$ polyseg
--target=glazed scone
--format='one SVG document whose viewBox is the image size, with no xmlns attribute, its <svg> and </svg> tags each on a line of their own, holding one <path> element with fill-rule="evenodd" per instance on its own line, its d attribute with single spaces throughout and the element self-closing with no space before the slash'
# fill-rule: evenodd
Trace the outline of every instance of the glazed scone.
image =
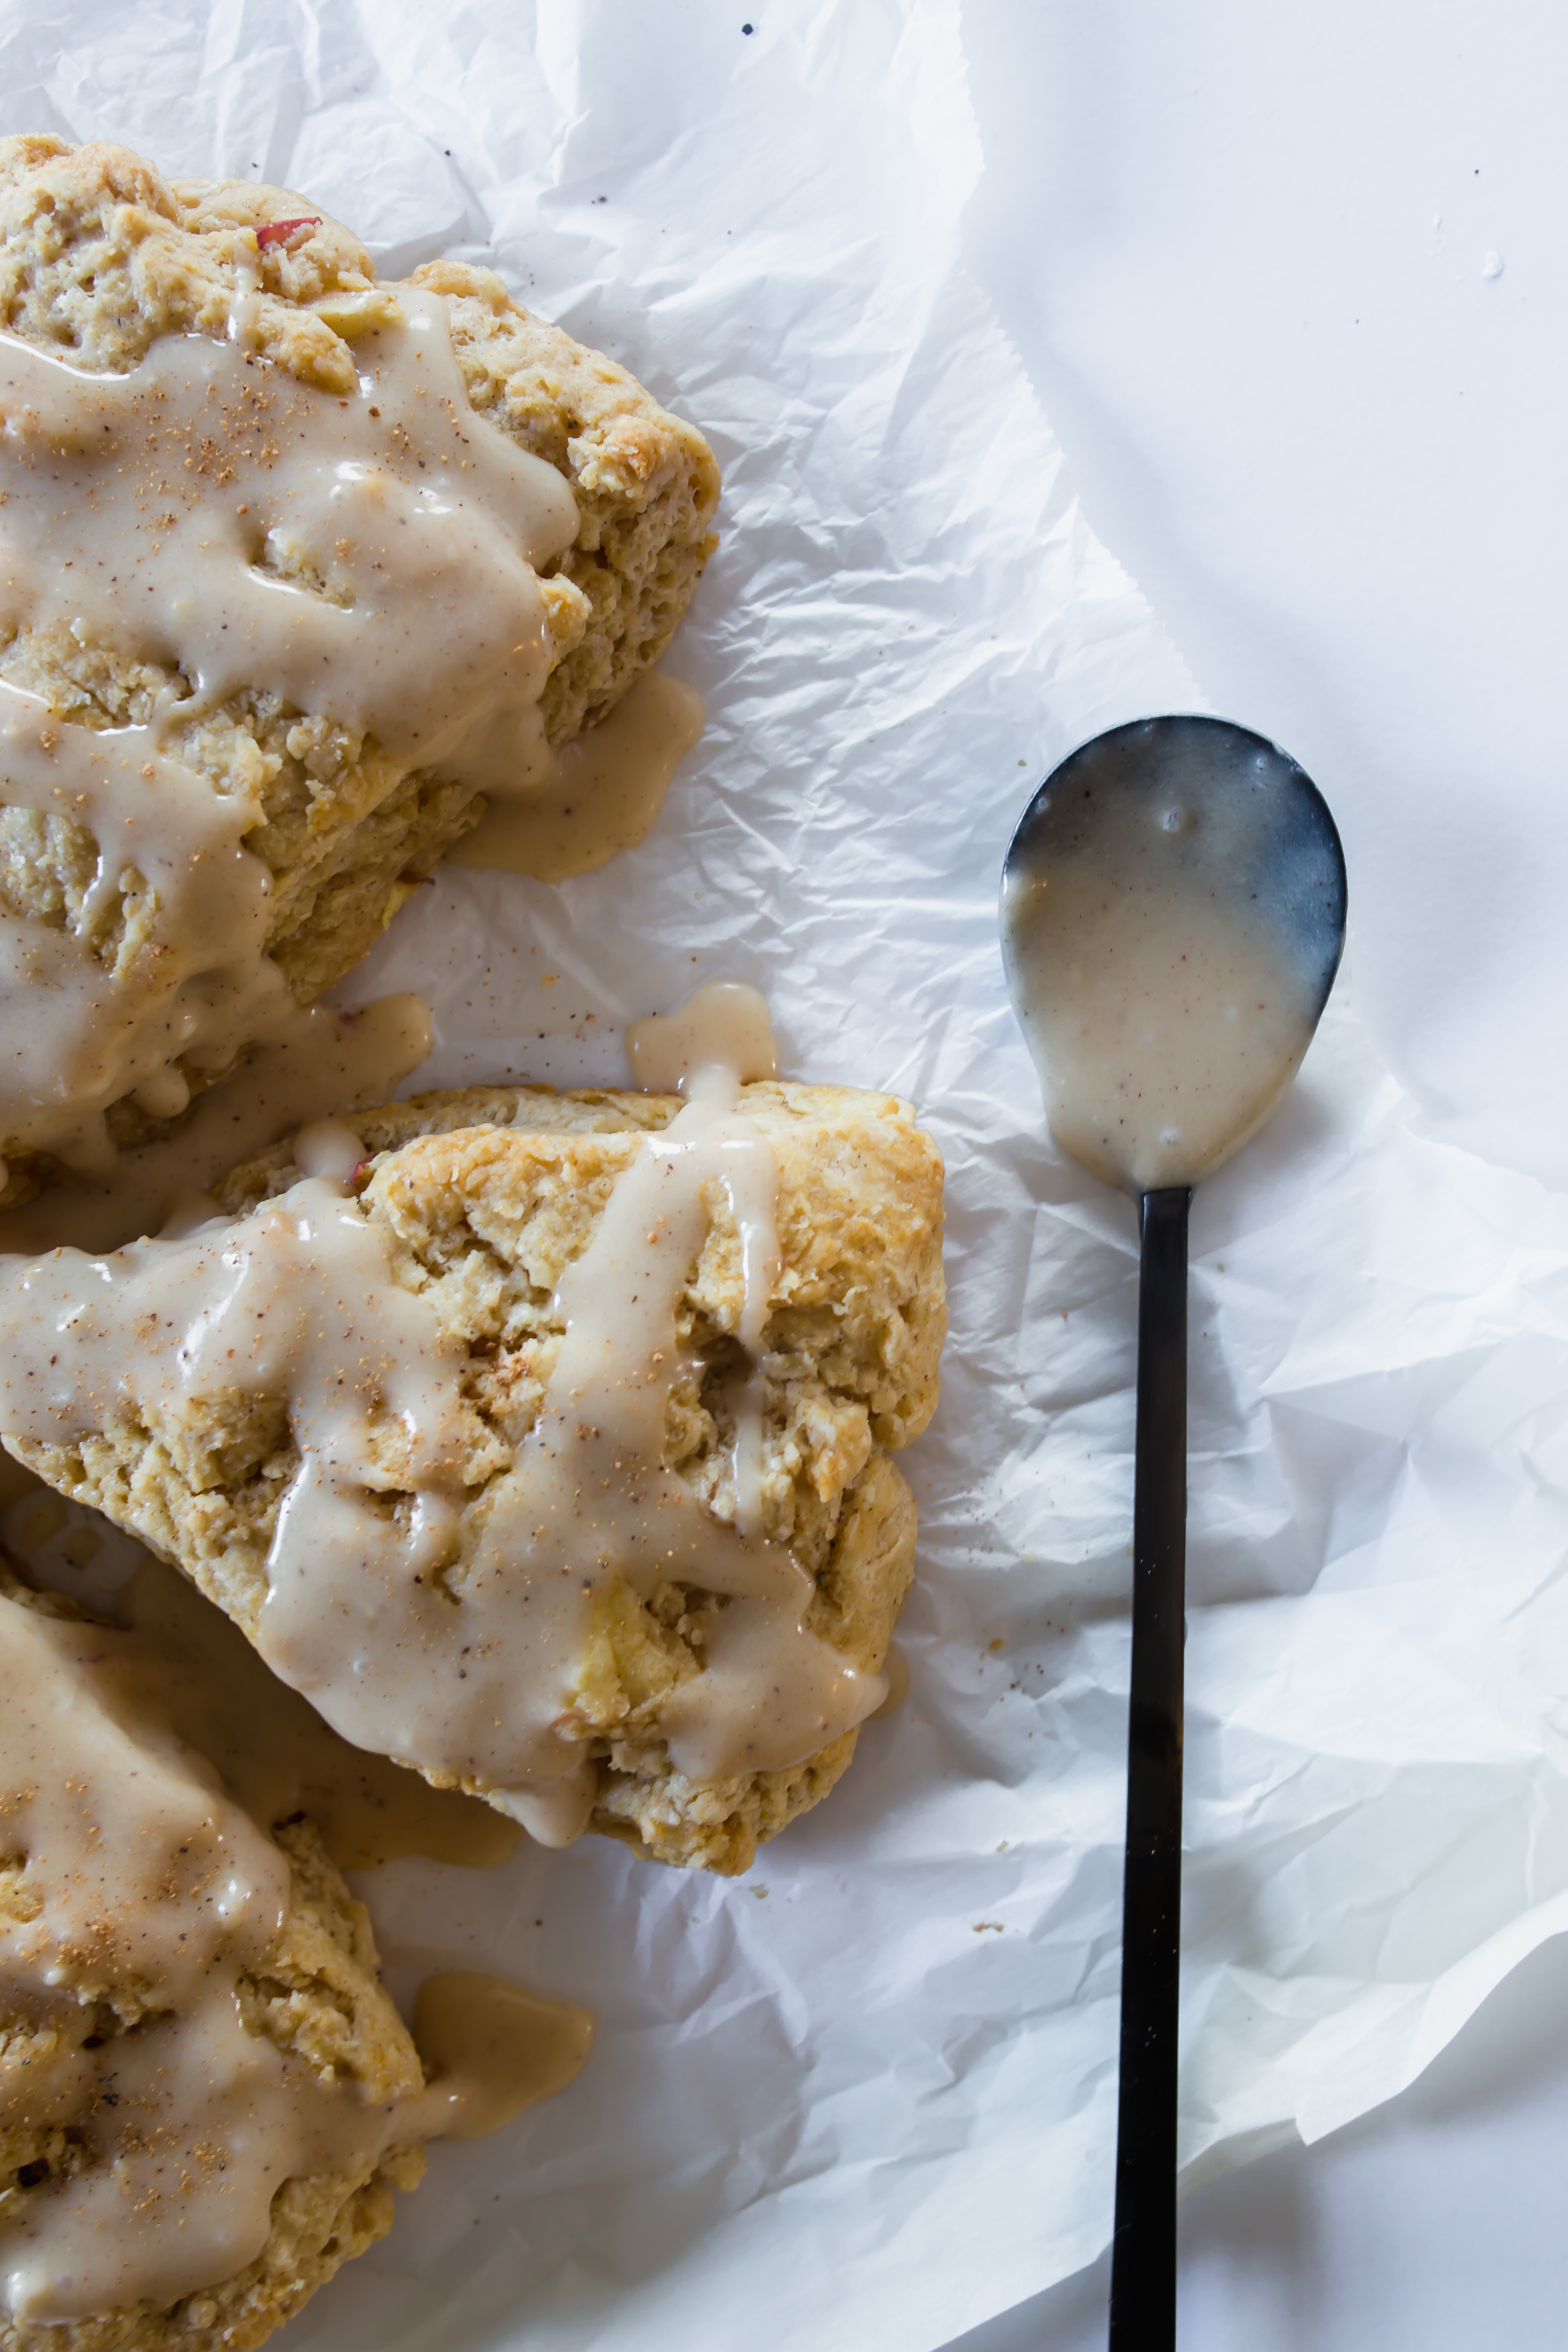
<svg viewBox="0 0 1568 2352">
<path fill-rule="evenodd" d="M 408 673 L 448 658 L 464 639 L 436 582 L 420 624 L 417 567 L 405 605 L 409 646 L 389 646 L 375 693 L 342 676 L 338 652 L 314 665 L 268 639 L 286 587 L 331 649 L 348 642 L 323 604 L 353 617 L 381 569 L 370 540 L 335 538 L 337 504 L 300 523 L 287 465 L 345 409 L 362 474 L 381 429 L 421 530 L 432 528 L 418 486 L 436 476 L 436 449 L 398 420 L 412 416 L 489 497 L 480 455 L 510 451 L 522 510 L 541 516 L 527 581 L 503 582 L 518 601 L 517 626 L 476 572 L 470 604 L 506 644 L 527 641 L 517 695 L 556 746 L 599 720 L 668 645 L 710 552 L 719 476 L 701 435 L 663 409 L 624 371 L 525 311 L 493 274 L 458 264 L 431 264 L 402 290 L 381 286 L 354 236 L 293 192 L 235 182 L 168 181 L 127 150 L 37 136 L 0 140 L 0 325 L 14 338 L 0 441 L 15 530 L 45 551 L 34 577 L 0 593 L 0 686 L 14 688 L 0 719 L 0 943 L 16 964 L 15 988 L 59 985 L 54 964 L 68 950 L 88 963 L 103 1003 L 86 1008 L 102 1033 L 133 1000 L 157 1030 L 160 995 L 183 978 L 167 940 L 189 847 L 161 875 L 120 828 L 124 798 L 92 802 L 76 730 L 109 731 L 171 803 L 184 771 L 202 778 L 218 829 L 205 854 L 254 860 L 252 898 L 191 950 L 189 984 L 157 1038 L 137 1033 L 118 1093 L 110 1068 L 60 1075 L 60 1054 L 8 1104 L 0 1066 L 0 1150 L 12 1168 L 5 1201 L 25 1198 L 54 1157 L 82 1168 L 176 1116 L 183 1092 L 212 1082 L 277 1005 L 249 980 L 247 1002 L 215 1014 L 212 971 L 248 921 L 283 1000 L 309 1004 L 364 955 L 397 903 L 482 813 L 484 783 L 512 772 L 510 751 L 405 719 Z M 237 545 L 247 594 L 215 671 L 199 635 L 208 583 L 182 603 L 176 577 L 157 625 L 149 603 L 109 581 L 88 623 L 78 607 L 90 565 L 65 550 L 53 509 L 23 514 L 18 499 L 47 499 L 58 449 L 79 468 L 58 495 L 103 528 L 95 422 L 50 413 L 83 379 L 26 374 L 26 352 L 47 352 L 112 390 L 130 372 L 190 351 L 193 337 L 223 350 L 222 425 L 204 443 L 175 405 L 158 447 L 143 410 L 116 413 L 114 429 L 146 478 L 135 525 L 151 546 L 193 488 L 225 530 L 250 512 L 255 544 Z M 416 383 L 397 413 L 365 393 L 356 368 L 416 329 L 426 312 L 441 318 L 468 407 L 447 418 Z M 518 567 L 512 508 L 492 504 L 498 563 Z M 50 1093 L 76 1085 L 84 1116 L 72 1129 Z M 460 706 L 468 671 L 457 667 L 443 713 Z M 6 1013 L 13 1034 L 34 1024 L 21 998 Z M 487 422 L 481 446 L 461 422 L 474 412 Z"/>
<path fill-rule="evenodd" d="M 149 1699 L 135 1640 L 0 1573 L 0 1674 L 6 1686 L 0 1825 L 0 2352 L 162 2352 L 174 2344 L 237 2352 L 259 2344 L 340 2267 L 391 2226 L 394 2188 L 414 2188 L 425 2168 L 416 2099 L 425 2077 L 411 2039 L 381 1986 L 369 1919 L 302 1819 L 264 1832 L 226 1801 L 207 1765 L 172 1738 Z M 282 2150 L 314 2148 L 296 2170 Z"/>
<path fill-rule="evenodd" d="M 434 1096 L 354 1117 L 344 1169 L 358 1158 L 342 1211 L 321 1197 L 320 1143 L 282 1146 L 235 1171 L 221 1196 L 236 1224 L 108 1260 L 131 1284 L 100 1328 L 88 1307 L 79 1358 L 47 1340 L 88 1262 L 60 1252 L 11 1284 L 0 1429 L 10 1450 L 58 1489 L 90 1503 L 185 1570 L 347 1736 L 500 1803 L 552 1842 L 591 1826 L 663 1861 L 730 1872 L 832 1786 L 851 1756 L 913 1571 L 915 1508 L 889 1454 L 923 1429 L 935 1405 L 943 1322 L 939 1155 L 898 1098 L 840 1087 L 764 1082 L 745 1085 L 685 1206 L 664 1194 L 646 1212 L 631 1187 L 668 1181 L 692 1107 L 669 1095 L 499 1087 Z M 447 1665 L 374 1714 L 317 1651 L 316 1631 L 268 1629 L 328 1559 L 360 1559 L 380 1528 L 421 1594 L 398 1642 Z M 245 1322 L 213 1333 L 212 1371 L 107 1375 L 91 1327 L 121 1350 L 172 1351 L 184 1307 L 135 1286 L 184 1276 L 159 1251 L 229 1249 L 223 1279 Z M 301 1275 L 340 1354 L 310 1363 L 295 1349 L 289 1402 L 277 1363 L 241 1365 L 257 1331 L 282 1332 L 278 1256 L 338 1218 L 363 1274 L 329 1255 Z M 721 1156 L 753 1150 L 767 1162 L 776 1252 L 757 1302 L 760 1339 L 742 1344 L 754 1272 L 744 1167 Z M 653 1461 L 610 1430 L 626 1391 L 654 1398 Z M 542 1826 L 517 1791 L 547 1790 L 567 1775 L 582 1811 Z M 321 1625 L 361 1606 L 360 1568 L 339 1588 L 315 1588 Z M 583 1284 L 609 1250 L 612 1285 L 600 1345 Z M 326 1426 L 331 1377 L 363 1389 L 362 1419 Z M 510 1729 L 538 1672 L 549 1694 L 526 1740 Z M 633 1262 L 688 1216 L 655 1282 Z M 669 1291 L 635 1345 L 627 1335 L 661 1282 Z M 321 1518 L 303 1517 L 301 1465 L 316 1482 Z M 511 1591 L 510 1617 L 484 1615 L 497 1587 Z M 430 1548 L 415 1556 L 418 1513 Z"/>
</svg>

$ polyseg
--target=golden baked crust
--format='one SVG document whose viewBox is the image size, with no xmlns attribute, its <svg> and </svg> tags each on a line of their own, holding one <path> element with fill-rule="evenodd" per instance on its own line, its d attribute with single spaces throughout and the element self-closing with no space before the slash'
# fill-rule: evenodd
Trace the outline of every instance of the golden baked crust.
<svg viewBox="0 0 1568 2352">
<path fill-rule="evenodd" d="M 710 530 L 721 487 L 713 455 L 696 429 L 658 409 L 629 373 L 521 308 L 496 273 L 457 262 L 437 260 L 415 271 L 413 280 L 448 297 L 455 347 L 473 407 L 571 479 L 581 518 L 578 537 L 561 562 L 561 576 L 584 594 L 589 607 L 582 635 L 558 660 L 542 698 L 551 741 L 563 742 L 605 716 L 635 676 L 656 662 L 669 642 L 715 541 Z"/>
<path fill-rule="evenodd" d="M 764 1336 L 763 1524 L 769 1538 L 789 1544 L 817 1585 L 808 1622 L 859 1667 L 879 1667 L 911 1579 L 915 1534 L 914 1504 L 887 1454 L 920 1433 L 934 1410 L 945 1321 L 941 1260 L 941 1160 L 897 1098 L 838 1087 L 769 1083 L 745 1087 L 742 1106 L 770 1142 L 778 1165 L 777 1225 L 782 1262 Z M 386 1238 L 399 1281 L 426 1295 L 466 1351 L 465 1538 L 483 1524 L 482 1495 L 535 1421 L 561 1338 L 551 1300 L 563 1269 L 583 1253 L 642 1132 L 667 1124 L 680 1106 L 674 1097 L 499 1087 L 428 1096 L 353 1118 L 373 1159 L 360 1204 Z M 748 1867 L 756 1844 L 826 1794 L 853 1753 L 854 1733 L 791 1770 L 700 1783 L 672 1769 L 660 1726 L 662 1706 L 700 1667 L 709 1598 L 669 1584 L 645 1603 L 617 1579 L 607 1585 L 574 1691 L 575 1710 L 599 1782 L 591 1825 L 668 1862 L 732 1873 Z M 49 1484 L 100 1509 L 180 1567 L 249 1633 L 260 1611 L 277 1507 L 297 1460 L 279 1399 L 192 1400 L 151 1428 L 126 1415 L 68 1447 L 7 1442 Z M 731 1393 L 743 1290 L 740 1238 L 723 1190 L 707 1198 L 708 1233 L 678 1317 L 684 1369 L 666 1422 L 666 1458 L 721 1518 L 733 1518 Z M 220 1190 L 226 1208 L 241 1213 L 299 1179 L 288 1144 L 243 1165 Z"/>
<path fill-rule="evenodd" d="M 393 2189 L 416 2187 L 425 2168 L 422 2147 L 412 2143 L 390 2151 L 377 2163 L 288 2180 L 273 2198 L 270 2234 L 261 2253 L 237 2276 L 163 2306 L 143 2302 L 87 2320 L 34 2325 L 0 2318 L 0 2352 L 163 2352 L 172 2343 L 218 2352 L 248 2352 L 294 2313 L 346 2261 L 386 2233 L 393 2217 Z M 310 1823 L 299 1820 L 271 1827 L 289 1865 L 290 1913 L 258 1971 L 239 1980 L 247 2025 L 326 2077 L 352 2077 L 377 2105 L 417 2092 L 425 2078 L 411 2038 L 379 1981 L 379 1963 L 368 1915 L 351 1895 Z M 0 2074 L 59 2049 L 132 2032 L 144 2012 L 136 1983 L 86 1984 L 73 1953 L 59 1955 L 59 1990 L 78 2003 L 75 2018 L 43 2025 L 7 2003 L 4 1963 L 6 1927 L 37 1913 L 24 1856 L 0 1857 Z M 0 2113 L 0 2222 L 45 2176 L 75 2169 L 81 2160 L 72 2125 L 8 2126 Z M 0 1612 L 19 1604 L 54 1614 L 81 1614 L 54 1596 L 33 1593 L 0 1568 Z"/>
<path fill-rule="evenodd" d="M 253 325 L 259 351 L 303 381 L 340 391 L 355 383 L 352 343 L 397 313 L 358 239 L 296 193 L 243 182 L 169 181 L 124 148 L 27 135 L 0 141 L 0 327 L 87 370 L 130 370 L 159 335 L 187 332 L 223 338 L 242 268 L 258 279 Z M 668 643 L 710 553 L 720 481 L 710 451 L 696 429 L 666 413 L 626 373 L 516 305 L 494 273 L 439 262 L 417 276 L 449 297 L 457 355 L 476 409 L 568 479 L 581 517 L 577 541 L 542 583 L 555 665 L 542 701 L 549 740 L 560 745 L 602 717 Z M 166 734 L 168 749 L 225 792 L 254 794 L 264 814 L 246 842 L 274 877 L 267 945 L 300 1003 L 310 1003 L 364 956 L 404 895 L 478 819 L 484 806 L 468 785 L 402 768 L 330 710 L 301 711 L 258 686 Z M 159 696 L 185 691 L 176 669 L 80 641 L 64 626 L 19 629 L 0 645 L 0 678 L 42 698 L 61 719 L 97 729 L 150 721 Z M 0 920 L 76 921 L 96 870 L 96 844 L 71 820 L 6 806 L 0 778 Z M 110 1111 L 110 1133 L 122 1144 L 142 1139 L 159 1126 L 125 1100 Z M 257 226 L 293 218 L 306 226 L 258 247 Z M 18 1153 L 6 1202 L 37 1188 Z"/>
</svg>

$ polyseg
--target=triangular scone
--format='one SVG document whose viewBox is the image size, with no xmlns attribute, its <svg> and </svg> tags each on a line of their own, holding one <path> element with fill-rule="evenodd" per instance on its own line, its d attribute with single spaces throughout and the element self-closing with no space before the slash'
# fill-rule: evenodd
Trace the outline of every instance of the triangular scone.
<svg viewBox="0 0 1568 2352">
<path fill-rule="evenodd" d="M 741 1090 L 742 1124 L 776 1169 L 776 1244 L 752 1376 L 741 1343 L 748 1276 L 731 1162 L 714 1160 L 674 1262 L 666 1339 L 639 1323 L 647 1360 L 615 1350 L 650 1297 L 607 1292 L 604 1367 L 562 1393 L 558 1367 L 583 1358 L 581 1270 L 603 1260 L 612 1226 L 676 1148 L 658 1140 L 682 1108 L 676 1097 L 500 1087 L 427 1097 L 353 1118 L 362 1158 L 341 1204 L 281 1147 L 237 1170 L 222 1192 L 237 1223 L 91 1261 L 61 1252 L 5 1280 L 6 1367 L 0 1417 L 8 1447 L 49 1483 L 126 1526 L 192 1577 L 346 1736 L 499 1801 L 553 1842 L 591 1825 L 668 1862 L 742 1871 L 758 1843 L 826 1792 L 849 1759 L 912 1574 L 916 1513 L 889 1454 L 922 1430 L 935 1406 L 943 1318 L 941 1160 L 897 1098 L 844 1088 L 765 1082 Z M 657 1463 L 606 1441 L 620 1381 L 664 1400 Z M 205 1300 L 228 1302 L 193 1344 L 184 1265 Z M 267 1372 L 287 1322 L 295 1388 Z M 640 1215 L 627 1246 L 656 1243 L 664 1210 Z M 735 1530 L 743 1485 L 756 1516 L 746 1541 Z M 286 1260 L 294 1288 L 285 1315 L 274 1274 Z"/>
<path fill-rule="evenodd" d="M 305 1820 L 268 1828 L 237 1811 L 205 1761 L 174 1741 L 151 1696 L 138 1639 L 26 1590 L 0 1570 L 0 1677 L 6 1694 L 0 1759 L 0 2207 L 9 2288 L 0 2280 L 2 2352 L 153 2352 L 171 2344 L 249 2352 L 392 2224 L 395 2188 L 414 2188 L 424 2171 L 423 2071 L 411 2038 L 381 1985 L 370 1923 Z"/>
<path fill-rule="evenodd" d="M 0 1202 L 26 1199 L 54 1161 L 90 1171 L 113 1146 L 143 1140 L 296 1003 L 307 1006 L 363 956 L 399 902 L 481 814 L 484 779 L 522 772 L 508 735 L 462 737 L 508 661 L 529 726 L 557 747 L 595 724 L 666 647 L 708 559 L 720 479 L 708 444 L 618 367 L 521 309 L 493 273 L 454 263 L 428 264 L 401 291 L 381 285 L 360 241 L 297 193 L 237 182 L 169 181 L 126 149 L 31 136 L 0 140 L 1 405 L 7 418 L 0 469 L 0 959 L 10 1034 L 32 1037 L 37 1067 L 0 1069 Z M 421 304 L 435 319 L 433 373 L 386 412 L 355 365 L 397 368 Z M 192 410 L 136 408 L 132 373 L 177 366 L 221 373 Z M 39 1004 L 83 994 L 75 1033 L 42 1041 Z M 468 659 L 461 581 L 502 648 Z M 518 517 L 559 509 L 524 566 Z M 341 415 L 360 441 L 337 465 L 321 436 Z M 439 729 L 415 689 L 451 670 Z M 111 499 L 132 478 L 124 542 L 110 543 Z M 452 498 L 471 498 L 479 521 L 460 547 Z M 133 562 L 174 567 L 158 594 L 126 567 Z M 384 546 L 419 550 L 406 579 L 376 551 Z M 281 642 L 304 614 L 321 658 Z M 426 494 L 443 453 L 460 493 Z M 516 479 L 498 504 L 485 465 L 510 466 Z M 366 685 L 364 647 L 381 646 L 384 677 Z M 236 896 L 234 919 L 216 909 L 215 883 Z M 235 611 L 213 630 L 216 583 Z M 205 859 L 202 889 L 186 893 L 182 878 Z"/>
</svg>

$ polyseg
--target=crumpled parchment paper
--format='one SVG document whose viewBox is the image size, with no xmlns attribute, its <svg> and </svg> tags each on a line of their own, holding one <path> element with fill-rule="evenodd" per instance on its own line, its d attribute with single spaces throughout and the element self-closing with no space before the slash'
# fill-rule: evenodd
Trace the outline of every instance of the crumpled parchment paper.
<svg viewBox="0 0 1568 2352">
<path fill-rule="evenodd" d="M 168 0 L 133 10 L 74 0 L 0 21 L 4 125 L 126 140 L 174 171 L 258 173 L 298 187 L 368 234 L 393 273 L 442 249 L 489 260 L 537 307 L 625 361 L 710 435 L 726 474 L 722 544 L 670 660 L 706 694 L 710 725 L 647 846 L 558 891 L 506 876 L 448 872 L 408 906 L 354 990 L 418 987 L 436 1006 L 443 1042 L 420 1082 L 623 1076 L 621 1024 L 721 973 L 766 989 L 794 1073 L 897 1087 L 915 1098 L 948 1157 L 952 1328 L 941 1417 L 906 1460 L 923 1510 L 921 1580 L 904 1624 L 913 1689 L 832 1800 L 732 1884 L 657 1870 L 597 1840 L 481 1876 L 409 1863 L 365 1878 L 398 1991 L 433 1965 L 485 1964 L 595 2007 L 601 2039 L 580 2084 L 492 2141 L 440 2150 L 386 2244 L 350 2267 L 291 2331 L 297 2350 L 689 2352 L 921 2352 L 1089 2260 L 1108 2236 L 1113 2115 L 1135 1283 L 1134 1213 L 1054 1150 L 1002 987 L 994 906 L 1003 845 L 1034 782 L 1085 734 L 1197 697 L 1146 605 L 1088 530 L 1022 367 L 959 262 L 958 216 L 981 169 L 954 7 L 939 0 L 684 0 L 680 7 L 521 0 Z M 1184 2152 L 1194 2168 L 1331 2129 L 1407 2083 L 1528 1948 L 1568 1923 L 1568 1445 L 1558 1400 L 1568 1307 L 1568 1203 L 1422 1135 L 1341 987 L 1296 1093 L 1262 1138 L 1201 1192 L 1194 1218 Z"/>
</svg>

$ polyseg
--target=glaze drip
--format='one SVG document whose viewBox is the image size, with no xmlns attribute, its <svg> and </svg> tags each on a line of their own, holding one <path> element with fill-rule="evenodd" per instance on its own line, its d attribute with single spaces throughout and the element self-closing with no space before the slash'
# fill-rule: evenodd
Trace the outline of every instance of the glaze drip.
<svg viewBox="0 0 1568 2352">
<path fill-rule="evenodd" d="M 87 839 L 96 873 L 59 917 L 0 919 L 0 1138 L 94 1174 L 112 1157 L 102 1114 L 126 1093 L 160 1118 L 182 1109 L 191 1077 L 226 1068 L 247 1044 L 274 1035 L 294 1011 L 283 977 L 266 953 L 273 877 L 245 841 L 265 814 L 252 790 L 220 790 L 189 764 L 203 720 L 240 694 L 258 694 L 360 733 L 396 764 L 492 782 L 499 765 L 517 782 L 549 762 L 537 706 L 553 654 L 539 574 L 575 537 L 577 507 L 563 480 L 469 409 L 439 294 L 399 288 L 402 318 L 357 347 L 358 391 L 347 398 L 300 383 L 247 348 L 242 290 L 230 341 L 166 336 L 124 377 L 85 373 L 9 336 L 0 336 L 0 635 L 54 631 L 178 674 L 143 725 L 101 730 L 61 715 L 14 687 L 0 688 L 0 806 Z"/>
<path fill-rule="evenodd" d="M 721 1597 L 697 1671 L 660 1715 L 672 1765 L 690 1779 L 724 1780 L 796 1765 L 866 1718 L 886 1694 L 882 1677 L 860 1672 L 809 1626 L 814 1581 L 788 1549 L 763 1537 L 761 1350 L 779 1254 L 773 1219 L 777 1171 L 765 1140 L 740 1107 L 742 1079 L 774 1068 L 764 1006 L 751 989 L 702 990 L 678 1017 L 639 1024 L 631 1041 L 640 1075 L 687 1097 L 668 1127 L 644 1137 L 553 1300 L 563 1336 L 538 1418 L 498 1474 L 475 1446 L 463 1352 L 444 1330 L 432 1300 L 395 1271 L 385 1234 L 334 1177 L 309 1176 L 248 1216 L 94 1260 L 62 1250 L 0 1276 L 0 1334 L 9 1345 L 0 1429 L 31 1443 L 66 1446 L 127 1412 L 177 1444 L 193 1402 L 231 1394 L 283 1398 L 300 1465 L 279 1505 L 253 1639 L 268 1662 L 352 1742 L 482 1791 L 547 1843 L 565 1843 L 585 1828 L 596 1784 L 592 1734 L 574 1702 L 599 1601 L 620 1579 L 643 1599 L 667 1582 Z M 666 1417 L 679 1368 L 678 1312 L 720 1193 L 731 1203 L 746 1275 L 740 1337 L 751 1360 L 736 1442 L 739 1526 L 717 1518 L 664 1461 Z M 341 1134 L 329 1141 L 341 1168 L 353 1150 Z"/>
</svg>

